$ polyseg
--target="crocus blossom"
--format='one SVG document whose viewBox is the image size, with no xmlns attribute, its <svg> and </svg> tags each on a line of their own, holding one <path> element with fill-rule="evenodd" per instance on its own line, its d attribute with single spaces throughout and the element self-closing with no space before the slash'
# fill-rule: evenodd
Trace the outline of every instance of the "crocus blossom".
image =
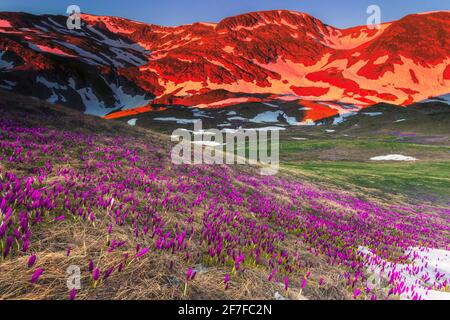
<svg viewBox="0 0 450 320">
<path fill-rule="evenodd" d="M 45 269 L 39 268 L 37 269 L 36 269 L 31 278 L 31 283 L 36 283 L 42 274 L 43 274 L 44 270 Z"/>
</svg>

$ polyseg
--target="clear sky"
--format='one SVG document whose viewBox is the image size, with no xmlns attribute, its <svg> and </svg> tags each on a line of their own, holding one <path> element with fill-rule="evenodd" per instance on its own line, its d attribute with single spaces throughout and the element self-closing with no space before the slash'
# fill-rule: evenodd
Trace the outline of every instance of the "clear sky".
<svg viewBox="0 0 450 320">
<path fill-rule="evenodd" d="M 196 22 L 217 22 L 226 17 L 252 11 L 279 9 L 285 9 L 306 12 L 320 19 L 325 23 L 338 27 L 347 27 L 365 24 L 368 16 L 366 10 L 369 5 L 375 4 L 380 6 L 383 22 L 395 20 L 412 13 L 440 10 L 450 10 L 450 0 L 68 0 L 0 0 L 0 11 L 23 11 L 38 14 L 65 14 L 67 6 L 75 4 L 81 7 L 82 12 L 101 15 L 119 16 L 139 21 L 167 26 L 185 24 Z"/>
</svg>

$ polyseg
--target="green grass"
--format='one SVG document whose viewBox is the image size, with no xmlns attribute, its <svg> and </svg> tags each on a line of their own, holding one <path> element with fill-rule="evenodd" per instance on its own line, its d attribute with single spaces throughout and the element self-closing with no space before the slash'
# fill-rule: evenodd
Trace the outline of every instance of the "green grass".
<svg viewBox="0 0 450 320">
<path fill-rule="evenodd" d="M 450 147 L 441 145 L 421 144 L 399 141 L 395 136 L 381 136 L 352 138 L 348 137 L 314 137 L 303 141 L 295 140 L 289 135 L 281 136 L 280 147 L 280 159 L 282 168 L 288 169 L 291 176 L 328 186 L 332 186 L 349 191 L 356 191 L 360 194 L 385 200 L 389 199 L 396 199 L 400 196 L 410 201 L 419 203 L 428 202 L 438 202 L 444 204 L 450 203 Z M 378 162 L 370 161 L 370 157 L 388 154 L 400 154 L 417 157 L 420 161 L 414 162 Z M 248 145 L 245 148 L 248 153 Z"/>
<path fill-rule="evenodd" d="M 335 161 L 307 161 L 299 163 L 287 163 L 284 167 L 300 175 L 304 175 L 313 180 L 332 184 L 338 187 L 351 189 L 355 188 L 374 189 L 375 194 L 381 195 L 385 193 L 408 196 L 408 198 L 419 200 L 432 200 L 436 198 L 449 201 L 450 179 L 450 161 L 438 162 L 396 163 L 378 163 Z"/>
<path fill-rule="evenodd" d="M 395 151 L 411 149 L 417 151 L 443 151 L 450 152 L 450 147 L 431 145 L 427 145 L 396 141 L 391 137 L 384 137 L 379 139 L 362 139 L 348 138 L 326 139 L 317 139 L 300 141 L 294 140 L 282 140 L 280 144 L 280 154 L 286 154 L 294 152 L 311 151 L 341 148 L 355 149 L 361 151 L 372 150 Z"/>
</svg>

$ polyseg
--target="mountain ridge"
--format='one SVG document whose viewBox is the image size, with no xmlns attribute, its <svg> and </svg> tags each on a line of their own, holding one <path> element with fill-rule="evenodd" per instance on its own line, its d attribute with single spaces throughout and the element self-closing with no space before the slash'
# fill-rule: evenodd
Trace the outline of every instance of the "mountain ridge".
<svg viewBox="0 0 450 320">
<path fill-rule="evenodd" d="M 188 106 L 215 104 L 220 106 L 223 101 L 246 94 L 254 102 L 255 95 L 268 94 L 273 99 L 288 99 L 328 101 L 338 101 L 363 107 L 381 102 L 406 105 L 450 92 L 450 43 L 448 39 L 450 32 L 450 11 L 408 15 L 398 21 L 383 23 L 380 29 L 369 29 L 366 25 L 343 29 L 335 28 L 305 13 L 283 10 L 274 10 L 248 13 L 224 19 L 217 23 L 195 23 L 181 26 L 167 27 L 133 21 L 125 18 L 82 14 L 83 27 L 81 31 L 65 29 L 66 16 L 38 15 L 19 13 L 0 13 L 0 58 L 0 84 L 3 88 L 61 103 L 93 114 L 104 115 L 112 111 L 138 108 L 153 103 L 171 103 Z M 207 96 L 209 91 L 214 98 L 203 102 L 200 98 Z M 217 91 L 229 92 L 221 98 Z M 61 78 L 56 72 L 66 75 Z"/>
</svg>

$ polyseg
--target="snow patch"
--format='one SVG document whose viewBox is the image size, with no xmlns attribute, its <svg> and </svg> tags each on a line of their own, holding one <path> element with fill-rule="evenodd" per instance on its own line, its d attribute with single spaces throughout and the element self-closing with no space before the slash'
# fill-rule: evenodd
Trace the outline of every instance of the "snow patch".
<svg viewBox="0 0 450 320">
<path fill-rule="evenodd" d="M 3 82 L 4 83 L 0 84 L 0 88 L 2 88 L 8 90 L 13 90 L 14 88 L 17 84 L 17 82 L 10 81 L 6 80 L 2 80 Z"/>
<path fill-rule="evenodd" d="M 250 122 L 257 123 L 278 123 L 280 117 L 284 119 L 289 125 L 294 126 L 298 125 L 298 120 L 294 117 L 290 117 L 283 111 L 279 110 L 277 111 L 267 111 L 259 114 L 255 117 L 249 120 Z"/>
<path fill-rule="evenodd" d="M 421 101 L 423 103 L 434 102 L 438 102 L 445 103 L 450 105 L 450 94 L 445 94 L 447 95 L 443 95 L 431 98 Z"/>
<path fill-rule="evenodd" d="M 247 121 L 248 119 L 238 116 L 233 116 L 235 117 L 229 117 L 228 120 L 231 121 Z"/>
<path fill-rule="evenodd" d="M 274 123 L 278 122 L 278 118 L 284 114 L 284 112 L 280 111 L 267 111 L 262 113 L 261 113 L 249 120 L 250 122 L 259 123 Z"/>
<path fill-rule="evenodd" d="M 171 122 L 175 122 L 178 124 L 193 124 L 200 120 L 201 119 L 182 119 L 174 117 L 157 117 L 159 118 L 154 118 L 155 121 Z"/>
<path fill-rule="evenodd" d="M 401 299 L 408 300 L 414 299 L 433 300 L 450 300 L 450 292 L 446 291 L 446 286 L 450 280 L 450 251 L 437 249 L 425 248 L 409 248 L 404 254 L 410 257 L 410 263 L 400 264 L 385 261 L 365 247 L 360 247 L 359 252 L 365 256 L 366 266 L 370 272 L 381 277 L 387 278 L 392 277 L 394 273 L 396 282 L 403 282 L 401 293 L 397 292 Z"/>
<path fill-rule="evenodd" d="M 265 102 L 263 104 L 270 107 L 275 108 L 279 108 L 279 106 L 277 105 Z"/>
<path fill-rule="evenodd" d="M 373 157 L 369 160 L 376 161 L 408 161 L 406 162 L 415 161 L 419 160 L 413 157 L 401 155 L 391 154 L 393 155 L 389 155 Z"/>
<path fill-rule="evenodd" d="M 382 112 L 365 112 L 361 114 L 366 115 L 367 115 L 372 117 L 384 115 L 383 114 Z"/>
<path fill-rule="evenodd" d="M 109 63 L 102 59 L 98 56 L 92 53 L 80 48 L 77 46 L 70 43 L 58 41 L 55 40 L 53 41 L 67 48 L 71 49 L 77 53 L 79 55 L 85 59 L 82 60 L 84 60 L 88 63 L 94 65 L 109 65 Z"/>
<path fill-rule="evenodd" d="M 120 108 L 123 110 L 127 110 L 136 108 L 147 105 L 151 100 L 150 99 L 146 99 L 145 95 L 135 95 L 135 96 L 125 93 L 122 86 L 118 86 L 115 84 L 109 84 L 110 87 L 114 94 L 114 96 L 116 100 L 116 108 Z"/>
<path fill-rule="evenodd" d="M 133 126 L 135 126 L 138 119 L 136 118 L 132 119 L 131 118 L 128 122 L 127 121 L 128 125 Z"/>
<path fill-rule="evenodd" d="M 0 70 L 8 70 L 13 68 L 14 66 L 14 64 L 5 60 L 3 60 L 3 55 L 7 52 L 5 51 L 0 51 Z"/>
<path fill-rule="evenodd" d="M 193 144 L 195 144 L 204 146 L 215 147 L 222 146 L 226 145 L 224 143 L 220 143 L 213 141 L 194 141 Z"/>
</svg>

